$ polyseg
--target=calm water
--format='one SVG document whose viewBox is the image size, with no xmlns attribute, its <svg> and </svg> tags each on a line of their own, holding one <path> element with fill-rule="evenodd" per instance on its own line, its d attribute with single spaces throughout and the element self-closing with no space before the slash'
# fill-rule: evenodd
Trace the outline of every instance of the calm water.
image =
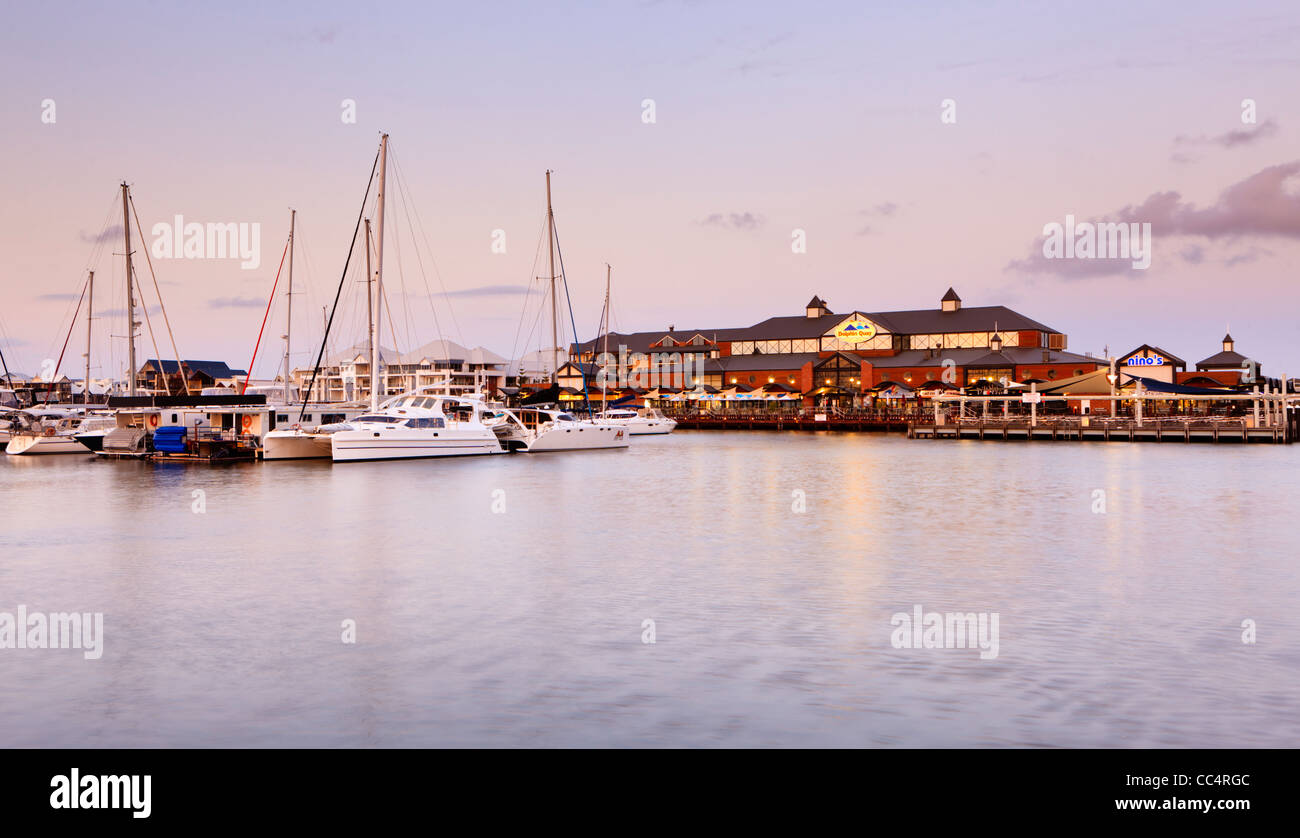
<svg viewBox="0 0 1300 838">
<path fill-rule="evenodd" d="M 77 457 L 0 458 L 0 611 L 102 611 L 106 638 L 102 660 L 88 661 L 74 650 L 0 650 L 0 746 L 1300 746 L 1300 627 L 1296 546 L 1300 523 L 1300 447 L 938 442 L 869 434 L 679 432 L 668 438 L 637 438 L 627 451 L 368 464 L 288 463 L 218 467 L 104 462 Z M 890 617 L 920 604 L 927 610 L 998 613 L 1000 655 L 985 661 L 972 649 L 894 649 Z M 1241 622 L 1257 621 L 1258 643 L 1243 645 Z M 345 619 L 357 621 L 357 643 L 340 642 Z M 655 620 L 655 644 L 641 642 L 645 619 Z M 1106 491 L 1106 514 L 1093 513 L 1095 489 Z M 195 489 L 205 492 L 206 514 L 192 513 Z M 795 490 L 804 492 L 806 513 L 792 512 Z M 493 512 L 494 491 L 504 490 L 505 513 Z"/>
</svg>

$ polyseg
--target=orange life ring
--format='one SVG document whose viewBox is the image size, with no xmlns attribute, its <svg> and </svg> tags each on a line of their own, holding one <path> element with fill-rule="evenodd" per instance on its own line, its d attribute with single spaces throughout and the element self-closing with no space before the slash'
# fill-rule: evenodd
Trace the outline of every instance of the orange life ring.
<svg viewBox="0 0 1300 838">
<path fill-rule="evenodd" d="M 56 430 L 52 427 L 48 427 L 44 429 L 43 434 L 46 437 L 51 437 L 55 436 Z"/>
<path fill-rule="evenodd" d="M 159 425 L 159 419 L 157 414 L 153 414 L 149 416 L 148 421 L 149 426 L 155 428 Z"/>
<path fill-rule="evenodd" d="M 253 418 L 251 414 L 245 414 L 242 418 L 242 426 L 244 431 L 247 431 L 251 429 L 253 421 Z"/>
</svg>

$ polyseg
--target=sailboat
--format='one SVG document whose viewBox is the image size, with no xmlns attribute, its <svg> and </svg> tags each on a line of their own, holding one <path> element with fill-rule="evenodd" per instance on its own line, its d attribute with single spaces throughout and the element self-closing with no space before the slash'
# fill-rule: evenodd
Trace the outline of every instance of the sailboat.
<svg viewBox="0 0 1300 838">
<path fill-rule="evenodd" d="M 625 427 L 590 416 L 583 419 L 557 407 L 516 407 L 500 411 L 494 428 L 503 445 L 514 451 L 533 453 L 616 448 L 628 448 L 630 435 Z M 554 366 L 552 385 L 558 387 L 557 376 L 560 360 L 557 281 L 564 278 L 563 259 L 558 246 L 551 195 L 551 173 L 546 171 L 547 223 L 552 347 Z M 556 256 L 560 259 L 560 272 L 556 271 Z"/>
<path fill-rule="evenodd" d="M 602 421 L 624 427 L 630 436 L 645 435 L 668 435 L 676 428 L 676 421 L 664 415 L 654 408 L 649 406 L 640 408 L 610 407 L 606 399 L 607 376 L 602 375 Z M 611 266 L 607 263 L 607 277 L 603 327 L 604 345 L 602 353 L 605 358 L 610 358 L 608 344 L 611 306 L 610 301 L 610 284 Z"/>
<path fill-rule="evenodd" d="M 265 434 L 262 440 L 262 459 L 268 460 L 325 459 L 331 456 L 330 436 L 334 431 L 346 428 L 346 421 L 363 413 L 365 408 L 353 402 L 337 403 L 319 403 L 310 408 L 310 395 L 303 397 L 303 408 L 296 422 L 285 428 L 278 427 Z M 290 230 L 288 244 L 288 289 L 286 293 L 286 324 L 283 366 L 283 400 L 286 408 L 292 407 L 291 362 L 292 311 L 293 280 L 296 219 L 296 210 L 291 210 Z M 367 239 L 369 235 L 369 224 L 367 219 Z M 284 419 L 291 415 L 286 411 Z"/>
<path fill-rule="evenodd" d="M 443 457 L 505 453 L 505 449 L 484 421 L 497 413 L 479 399 L 431 392 L 438 386 L 433 385 L 381 402 L 380 354 L 378 338 L 382 321 L 384 232 L 388 146 L 388 134 L 383 134 L 380 140 L 376 208 L 375 264 L 372 293 L 369 260 L 369 227 L 367 223 L 367 289 L 370 317 L 370 411 L 351 420 L 327 435 L 332 461 L 339 462 Z"/>
<path fill-rule="evenodd" d="M 103 435 L 116 426 L 112 414 L 90 411 L 91 328 L 93 307 L 94 270 L 89 272 L 83 295 L 88 295 L 84 391 L 85 407 L 80 409 L 48 404 L 12 414 L 10 418 L 5 453 L 11 455 L 86 454 L 91 452 L 96 441 L 102 444 Z M 89 445 L 82 441 L 83 436 L 90 441 Z"/>
</svg>

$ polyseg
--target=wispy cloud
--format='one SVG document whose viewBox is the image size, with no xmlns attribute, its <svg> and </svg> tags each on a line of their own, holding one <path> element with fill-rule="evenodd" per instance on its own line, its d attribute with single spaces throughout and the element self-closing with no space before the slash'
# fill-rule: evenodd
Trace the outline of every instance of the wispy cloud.
<svg viewBox="0 0 1300 838">
<path fill-rule="evenodd" d="M 864 216 L 887 217 L 895 215 L 899 208 L 899 205 L 891 201 L 885 201 L 865 210 L 861 210 L 858 214 Z"/>
<path fill-rule="evenodd" d="M 713 213 L 700 222 L 704 226 L 708 226 L 747 231 L 755 230 L 764 225 L 765 220 L 762 216 L 749 212 L 741 213 Z"/>
<path fill-rule="evenodd" d="M 530 291 L 529 287 L 524 285 L 487 285 L 445 292 L 447 297 L 476 297 L 499 296 L 511 296 L 525 294 Z"/>
<path fill-rule="evenodd" d="M 100 234 L 96 235 L 89 234 L 83 231 L 79 232 L 79 237 L 82 242 L 94 244 L 121 239 L 123 234 L 123 227 L 119 224 L 106 227 Z"/>
<path fill-rule="evenodd" d="M 262 299 L 247 297 L 225 297 L 223 298 L 215 298 L 208 301 L 209 308 L 219 309 L 234 308 L 260 308 L 266 306 L 266 300 Z"/>
<path fill-rule="evenodd" d="M 1180 135 L 1174 138 L 1175 145 L 1215 145 L 1225 148 L 1233 148 L 1248 145 L 1274 135 L 1278 132 L 1278 126 L 1276 122 L 1270 119 L 1256 126 L 1226 132 L 1222 134 L 1212 136 L 1202 135 L 1196 136 Z"/>
<path fill-rule="evenodd" d="M 40 301 L 74 301 L 81 298 L 81 294 L 77 293 L 52 293 L 39 295 L 35 298 Z"/>
</svg>

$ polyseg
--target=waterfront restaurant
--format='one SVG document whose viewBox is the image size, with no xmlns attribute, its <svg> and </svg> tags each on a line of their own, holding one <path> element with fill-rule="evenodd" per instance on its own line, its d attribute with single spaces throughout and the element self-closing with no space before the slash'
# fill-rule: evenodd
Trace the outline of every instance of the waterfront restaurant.
<svg viewBox="0 0 1300 838">
<path fill-rule="evenodd" d="M 857 408 L 873 404 L 882 392 L 889 401 L 920 391 L 933 391 L 940 382 L 957 387 L 986 386 L 1002 380 L 1051 382 L 1108 367 L 1107 360 L 1069 352 L 1066 334 L 1004 306 L 966 307 L 951 287 L 934 308 L 902 311 L 853 310 L 836 315 L 819 296 L 812 297 L 801 314 L 773 317 L 748 327 L 677 330 L 673 325 L 662 331 L 611 334 L 571 346 L 570 355 L 591 377 L 604 364 L 622 380 L 646 387 L 662 385 L 690 389 L 704 384 L 719 389 L 735 387 L 759 388 L 778 383 L 802 395 L 804 407 L 837 406 Z M 686 380 L 670 381 L 669 376 L 679 371 Z"/>
</svg>

